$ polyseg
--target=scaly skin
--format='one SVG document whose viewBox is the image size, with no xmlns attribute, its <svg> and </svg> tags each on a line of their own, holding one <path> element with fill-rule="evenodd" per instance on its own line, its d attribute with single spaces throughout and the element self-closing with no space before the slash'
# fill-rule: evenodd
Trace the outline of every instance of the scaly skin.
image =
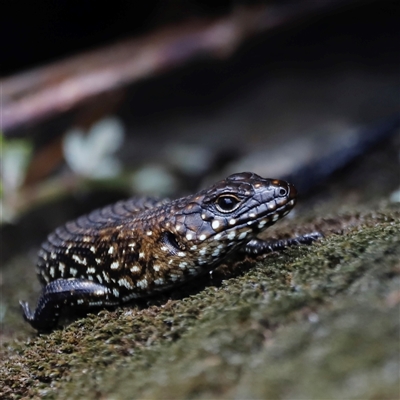
<svg viewBox="0 0 400 400">
<path fill-rule="evenodd" d="M 55 230 L 42 245 L 38 258 L 37 271 L 41 281 L 45 286 L 36 309 L 32 314 L 26 302 L 20 302 L 26 320 L 37 330 L 44 331 L 53 329 L 57 324 L 62 308 L 89 310 L 94 307 L 117 305 L 133 299 L 148 296 L 174 287 L 216 268 L 227 256 L 231 256 L 235 251 L 243 251 L 252 254 L 266 253 L 292 244 L 309 243 L 320 236 L 315 234 L 279 242 L 263 242 L 255 236 L 287 214 L 295 204 L 297 194 L 293 185 L 283 181 L 262 178 L 254 173 L 239 173 L 231 176 L 198 193 L 172 201 L 147 198 L 132 198 L 94 211 Z"/>
</svg>

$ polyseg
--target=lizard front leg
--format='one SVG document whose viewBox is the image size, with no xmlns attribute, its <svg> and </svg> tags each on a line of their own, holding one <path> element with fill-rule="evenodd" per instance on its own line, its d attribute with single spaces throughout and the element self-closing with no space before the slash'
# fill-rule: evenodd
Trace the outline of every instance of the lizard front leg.
<svg viewBox="0 0 400 400">
<path fill-rule="evenodd" d="M 293 238 L 273 240 L 268 240 L 268 241 L 256 238 L 248 242 L 241 250 L 243 252 L 250 255 L 255 255 L 266 254 L 296 245 L 307 245 L 311 244 L 315 241 L 323 237 L 321 233 L 317 232 L 313 232 L 308 234 L 297 236 Z"/>
</svg>

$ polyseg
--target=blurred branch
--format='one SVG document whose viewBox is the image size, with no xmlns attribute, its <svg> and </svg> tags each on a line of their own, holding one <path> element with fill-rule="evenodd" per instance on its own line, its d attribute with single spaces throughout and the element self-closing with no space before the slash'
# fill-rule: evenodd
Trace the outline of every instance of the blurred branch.
<svg viewBox="0 0 400 400">
<path fill-rule="evenodd" d="M 164 27 L 145 36 L 128 40 L 106 47 L 54 63 L 50 65 L 13 76 L 0 81 L 2 88 L 2 127 L 8 136 L 25 125 L 33 125 L 73 109 L 94 97 L 118 90 L 138 80 L 161 73 L 198 57 L 225 58 L 231 55 L 245 39 L 257 34 L 315 14 L 325 13 L 355 2 L 354 0 L 321 0 L 317 2 L 312 0 L 291 3 L 240 7 L 229 15 L 218 19 L 189 21 L 177 26 Z"/>
</svg>

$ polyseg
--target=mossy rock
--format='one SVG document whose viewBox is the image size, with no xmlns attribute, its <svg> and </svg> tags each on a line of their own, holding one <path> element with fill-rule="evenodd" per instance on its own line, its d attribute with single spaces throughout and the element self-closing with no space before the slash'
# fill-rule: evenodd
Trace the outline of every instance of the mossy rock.
<svg viewBox="0 0 400 400">
<path fill-rule="evenodd" d="M 92 314 L 50 334 L 37 336 L 25 327 L 19 337 L 3 342 L 0 392 L 4 398 L 92 399 L 105 398 L 121 399 L 140 398 L 223 398 L 326 399 L 333 398 L 360 399 L 393 399 L 399 397 L 399 364 L 400 206 L 385 204 L 373 210 L 344 209 L 317 219 L 318 209 L 311 211 L 301 219 L 288 220 L 270 231 L 274 235 L 290 232 L 292 226 L 317 227 L 326 234 L 326 238 L 311 246 L 296 247 L 269 256 L 254 265 L 237 270 L 228 265 L 218 273 L 226 279 L 219 284 L 211 279 L 199 289 L 175 299 L 154 301 L 153 305 L 143 304 Z"/>
</svg>

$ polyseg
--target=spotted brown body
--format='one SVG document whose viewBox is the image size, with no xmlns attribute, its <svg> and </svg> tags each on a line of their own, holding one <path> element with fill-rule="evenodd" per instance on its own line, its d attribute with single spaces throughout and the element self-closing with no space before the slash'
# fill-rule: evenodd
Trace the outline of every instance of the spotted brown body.
<svg viewBox="0 0 400 400">
<path fill-rule="evenodd" d="M 287 214 L 296 203 L 296 190 L 292 185 L 284 181 L 263 178 L 253 173 L 237 173 L 198 193 L 172 201 L 147 198 L 132 198 L 94 211 L 62 226 L 49 235 L 39 251 L 37 271 L 44 288 L 35 311 L 31 312 L 26 302 L 21 302 L 25 318 L 37 330 L 51 330 L 56 326 L 60 312 L 64 307 L 89 309 L 94 307 L 116 305 L 138 298 L 148 296 L 183 283 L 217 267 L 227 256 L 238 250 L 252 253 L 267 252 L 286 245 L 309 242 L 315 239 L 312 235 L 306 237 L 277 242 L 263 242 L 255 236 Z"/>
</svg>

